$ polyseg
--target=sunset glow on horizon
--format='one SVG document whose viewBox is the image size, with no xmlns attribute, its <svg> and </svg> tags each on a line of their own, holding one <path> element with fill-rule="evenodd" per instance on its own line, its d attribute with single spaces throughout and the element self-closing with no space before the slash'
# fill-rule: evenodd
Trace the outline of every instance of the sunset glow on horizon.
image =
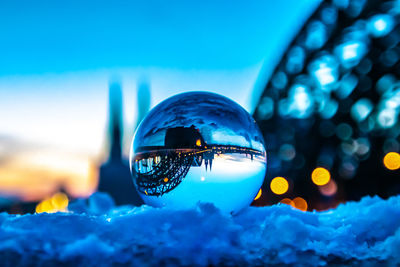
<svg viewBox="0 0 400 267">
<path fill-rule="evenodd" d="M 0 191 L 2 195 L 12 199 L 16 198 L 25 201 L 39 201 L 60 190 L 63 189 L 72 197 L 88 197 L 96 190 L 98 179 L 97 168 L 91 159 L 83 157 L 52 150 L 38 150 L 36 151 L 27 151 L 14 156 L 3 163 L 0 169 Z"/>
</svg>

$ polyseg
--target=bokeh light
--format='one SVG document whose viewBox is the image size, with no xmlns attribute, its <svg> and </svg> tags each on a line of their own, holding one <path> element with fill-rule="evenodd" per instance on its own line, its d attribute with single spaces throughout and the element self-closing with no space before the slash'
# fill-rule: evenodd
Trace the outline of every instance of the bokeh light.
<svg viewBox="0 0 400 267">
<path fill-rule="evenodd" d="M 386 154 L 383 160 L 383 162 L 386 168 L 390 170 L 396 170 L 400 168 L 400 154 L 396 152 L 390 152 Z"/>
<path fill-rule="evenodd" d="M 262 189 L 260 188 L 255 198 L 253 199 L 256 200 L 257 200 L 261 197 L 262 193 Z"/>
<path fill-rule="evenodd" d="M 329 182 L 331 177 L 330 172 L 326 169 L 321 167 L 317 167 L 319 168 L 314 169 L 311 176 L 313 183 L 319 186 L 321 186 L 325 185 Z"/>
<path fill-rule="evenodd" d="M 302 211 L 307 211 L 308 207 L 308 205 L 305 199 L 301 197 L 297 197 L 293 199 L 293 202 L 296 208 Z"/>
<path fill-rule="evenodd" d="M 67 209 L 69 202 L 68 196 L 65 194 L 60 192 L 55 194 L 52 197 L 45 199 L 38 204 L 35 209 L 36 213 L 44 213 L 44 212 L 48 213 L 63 212 L 67 211 Z"/>
<path fill-rule="evenodd" d="M 202 146 L 202 143 L 200 139 L 197 139 L 196 142 L 196 146 Z"/>
<path fill-rule="evenodd" d="M 294 202 L 290 199 L 289 198 L 285 198 L 281 200 L 280 203 L 284 204 L 289 205 L 295 208 L 296 207 Z"/>
<path fill-rule="evenodd" d="M 325 196 L 330 197 L 336 194 L 337 190 L 337 185 L 335 181 L 331 179 L 328 183 L 322 186 L 319 186 L 318 188 L 321 194 Z"/>
<path fill-rule="evenodd" d="M 289 188 L 289 184 L 287 180 L 283 177 L 276 177 L 271 181 L 270 186 L 272 192 L 278 195 L 281 195 L 287 192 Z"/>
<path fill-rule="evenodd" d="M 69 201 L 67 195 L 63 193 L 57 193 L 50 198 L 52 206 L 58 208 L 56 209 L 64 210 L 68 205 Z"/>
</svg>

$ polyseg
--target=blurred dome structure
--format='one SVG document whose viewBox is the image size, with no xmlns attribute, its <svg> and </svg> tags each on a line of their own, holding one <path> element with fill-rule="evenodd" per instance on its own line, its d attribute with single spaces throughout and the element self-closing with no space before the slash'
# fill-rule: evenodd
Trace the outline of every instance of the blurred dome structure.
<svg viewBox="0 0 400 267">
<path fill-rule="evenodd" d="M 400 110 L 400 1 L 333 0 L 322 2 L 302 28 L 287 49 L 266 85 L 255 110 L 254 116 L 262 131 L 269 150 L 269 170 L 263 187 L 265 194 L 253 204 L 262 205 L 277 203 L 284 198 L 303 197 L 309 204 L 309 209 L 324 209 L 335 207 L 338 203 L 349 200 L 358 200 L 365 195 L 378 195 L 385 198 L 400 193 L 399 168 L 387 168 L 383 161 L 384 157 L 390 152 L 398 155 L 400 148 L 399 138 L 400 130 L 399 114 Z M 289 180 L 290 188 L 285 195 L 276 195 L 267 190 L 272 179 L 278 176 L 282 176 Z M 326 169 L 326 184 L 314 184 L 311 173 L 318 168 Z"/>
</svg>

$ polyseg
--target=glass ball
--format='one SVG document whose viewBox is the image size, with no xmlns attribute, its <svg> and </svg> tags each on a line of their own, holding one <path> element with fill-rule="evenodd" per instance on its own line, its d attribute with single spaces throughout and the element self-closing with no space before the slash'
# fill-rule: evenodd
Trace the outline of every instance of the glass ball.
<svg viewBox="0 0 400 267">
<path fill-rule="evenodd" d="M 236 212 L 250 205 L 262 185 L 266 171 L 266 154 L 263 137 L 254 119 L 240 105 L 225 97 L 214 93 L 204 92 L 189 92 L 176 95 L 165 100 L 152 109 L 139 125 L 133 139 L 130 154 L 130 167 L 136 189 L 146 204 L 157 207 L 188 208 L 195 206 L 200 202 L 213 204 L 224 212 Z"/>
</svg>

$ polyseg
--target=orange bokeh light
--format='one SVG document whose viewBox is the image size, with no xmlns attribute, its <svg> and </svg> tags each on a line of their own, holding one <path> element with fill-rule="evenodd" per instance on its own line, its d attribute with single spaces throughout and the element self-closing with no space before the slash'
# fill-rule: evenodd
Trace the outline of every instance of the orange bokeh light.
<svg viewBox="0 0 400 267">
<path fill-rule="evenodd" d="M 271 191 L 276 194 L 279 195 L 283 194 L 287 192 L 289 188 L 289 184 L 287 180 L 283 177 L 276 177 L 271 181 L 270 185 Z"/>
<path fill-rule="evenodd" d="M 304 199 L 300 197 L 297 197 L 293 199 L 294 204 L 296 208 L 303 211 L 307 211 L 308 207 L 308 205 L 305 199 Z"/>
<path fill-rule="evenodd" d="M 396 170 L 400 168 L 400 154 L 396 152 L 388 152 L 384 157 L 383 162 L 386 168 L 390 170 Z"/>
<path fill-rule="evenodd" d="M 288 198 L 285 198 L 281 200 L 280 203 L 284 204 L 289 205 L 295 208 L 295 204 L 292 200 Z"/>
<path fill-rule="evenodd" d="M 327 169 L 320 167 L 316 168 L 315 168 L 311 176 L 313 183 L 319 186 L 321 186 L 325 185 L 329 182 L 331 177 L 330 173 Z"/>
</svg>

